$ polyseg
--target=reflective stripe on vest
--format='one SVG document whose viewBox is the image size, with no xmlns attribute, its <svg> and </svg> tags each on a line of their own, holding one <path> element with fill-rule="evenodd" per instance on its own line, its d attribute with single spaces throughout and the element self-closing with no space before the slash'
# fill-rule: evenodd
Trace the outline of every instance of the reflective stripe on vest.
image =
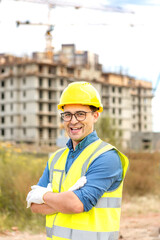
<svg viewBox="0 0 160 240">
<path fill-rule="evenodd" d="M 101 142 L 99 146 L 97 148 L 89 157 L 84 163 L 82 167 L 81 177 L 82 176 L 84 176 L 86 172 L 87 167 L 90 160 L 94 155 L 95 153 L 104 147 L 108 145 L 109 144 L 105 142 Z"/>
<path fill-rule="evenodd" d="M 121 206 L 121 200 L 122 200 L 121 198 L 107 197 L 104 197 L 100 198 L 95 206 L 95 208 L 120 208 Z"/>
<path fill-rule="evenodd" d="M 54 237 L 58 237 L 66 239 L 77 240 L 83 240 L 81 239 L 90 240 L 111 240 L 118 239 L 119 232 L 118 231 L 112 232 L 95 232 L 85 231 L 73 229 L 58 226 L 54 226 Z M 47 227 L 46 230 L 47 237 L 52 239 L 52 232 L 53 230 L 51 228 Z"/>
<path fill-rule="evenodd" d="M 53 176 L 53 172 L 54 166 L 55 165 L 57 161 L 63 153 L 67 148 L 63 148 L 63 149 L 57 152 L 53 158 L 50 166 L 50 183 L 52 183 Z"/>
</svg>

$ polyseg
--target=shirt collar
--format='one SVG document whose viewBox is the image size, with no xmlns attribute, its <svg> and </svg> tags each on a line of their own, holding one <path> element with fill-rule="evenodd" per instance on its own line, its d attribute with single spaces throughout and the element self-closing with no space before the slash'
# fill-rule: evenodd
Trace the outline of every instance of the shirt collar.
<svg viewBox="0 0 160 240">
<path fill-rule="evenodd" d="M 75 152 L 77 149 L 81 149 L 84 148 L 90 144 L 91 143 L 97 140 L 98 138 L 96 131 L 94 130 L 93 132 L 88 135 L 82 140 L 80 140 L 82 141 L 78 143 L 75 149 Z M 71 150 L 73 150 L 72 140 L 70 139 L 69 139 L 66 145 L 67 145 L 67 147 Z"/>
</svg>

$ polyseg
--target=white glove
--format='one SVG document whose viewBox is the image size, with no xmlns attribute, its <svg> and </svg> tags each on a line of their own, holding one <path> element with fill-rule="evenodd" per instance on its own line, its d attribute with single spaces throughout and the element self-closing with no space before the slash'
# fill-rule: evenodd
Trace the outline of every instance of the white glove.
<svg viewBox="0 0 160 240">
<path fill-rule="evenodd" d="M 36 185 L 31 186 L 31 190 L 32 189 L 28 194 L 26 199 L 27 201 L 27 207 L 28 209 L 31 205 L 31 203 L 43 204 L 44 202 L 43 197 L 46 192 L 53 192 L 51 185 L 53 184 L 49 183 L 47 187 L 47 188 Z M 83 176 L 79 179 L 78 179 L 76 183 L 70 188 L 69 189 L 68 191 L 73 191 L 78 189 L 82 187 L 86 184 L 87 180 L 86 176 Z"/>
<path fill-rule="evenodd" d="M 82 187 L 86 184 L 87 180 L 86 176 L 83 176 L 79 179 L 78 179 L 76 183 L 70 188 L 69 189 L 68 191 L 73 191 L 78 189 Z"/>
<path fill-rule="evenodd" d="M 47 188 L 36 185 L 31 186 L 31 190 L 32 189 L 28 194 L 26 199 L 27 201 L 27 207 L 28 209 L 31 205 L 31 203 L 43 204 L 44 202 L 43 197 L 46 192 L 53 192 L 52 190 L 51 183 L 49 183 L 47 187 Z"/>
</svg>

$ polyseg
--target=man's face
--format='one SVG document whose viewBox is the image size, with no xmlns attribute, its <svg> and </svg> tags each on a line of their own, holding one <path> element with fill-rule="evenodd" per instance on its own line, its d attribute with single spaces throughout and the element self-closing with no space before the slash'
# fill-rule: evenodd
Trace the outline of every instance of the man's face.
<svg viewBox="0 0 160 240">
<path fill-rule="evenodd" d="M 82 121 L 78 121 L 73 115 L 71 121 L 67 122 L 64 121 L 64 126 L 66 131 L 68 135 L 72 140 L 73 144 L 73 148 L 75 149 L 76 145 L 83 139 L 92 132 L 93 132 L 94 128 L 94 123 L 97 121 L 99 114 L 98 112 L 91 112 L 91 110 L 89 106 L 87 106 L 79 104 L 73 104 L 69 105 L 65 105 L 64 108 L 64 113 L 67 112 L 69 112 L 73 114 L 79 111 L 89 112 L 90 113 L 86 113 L 86 119 Z"/>
</svg>

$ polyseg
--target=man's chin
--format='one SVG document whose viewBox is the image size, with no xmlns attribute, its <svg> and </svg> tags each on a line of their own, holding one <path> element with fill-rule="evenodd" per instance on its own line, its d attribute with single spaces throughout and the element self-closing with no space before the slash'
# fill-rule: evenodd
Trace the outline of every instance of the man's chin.
<svg viewBox="0 0 160 240">
<path fill-rule="evenodd" d="M 76 136 L 70 136 L 71 140 L 76 142 L 80 142 L 84 137 Z"/>
</svg>

